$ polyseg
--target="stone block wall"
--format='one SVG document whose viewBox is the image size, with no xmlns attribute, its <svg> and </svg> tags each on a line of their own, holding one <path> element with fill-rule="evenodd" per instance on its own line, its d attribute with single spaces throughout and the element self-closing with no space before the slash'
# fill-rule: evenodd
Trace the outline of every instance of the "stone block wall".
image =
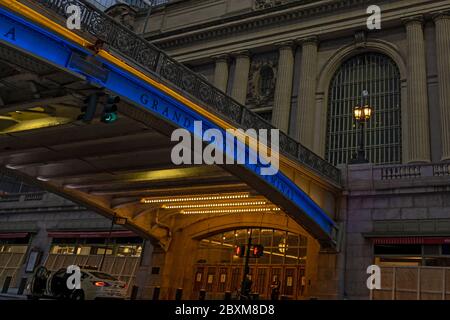
<svg viewBox="0 0 450 320">
<path fill-rule="evenodd" d="M 450 176 L 435 176 L 432 170 L 427 170 L 431 165 L 420 166 L 420 175 L 413 177 L 382 178 L 379 172 L 383 168 L 370 165 L 354 165 L 343 168 L 344 181 L 346 188 L 342 203 L 341 212 L 346 231 L 343 247 L 345 256 L 343 280 L 343 290 L 344 298 L 355 299 L 369 299 L 369 291 L 366 286 L 367 275 L 366 270 L 368 266 L 374 264 L 373 245 L 369 235 L 411 236 L 430 235 L 450 236 Z"/>
</svg>

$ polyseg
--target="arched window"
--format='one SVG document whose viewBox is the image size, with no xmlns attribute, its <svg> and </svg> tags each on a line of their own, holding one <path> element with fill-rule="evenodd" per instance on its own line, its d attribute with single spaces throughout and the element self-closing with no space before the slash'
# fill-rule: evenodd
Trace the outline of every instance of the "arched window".
<svg viewBox="0 0 450 320">
<path fill-rule="evenodd" d="M 253 244 L 259 244 L 264 246 L 264 256 L 258 259 L 250 262 L 252 264 L 256 263 L 263 264 L 277 264 L 304 265 L 306 262 L 307 238 L 303 235 L 280 230 L 256 228 L 246 229 L 229 230 L 228 231 L 214 235 L 202 240 L 199 244 L 199 248 L 197 252 L 197 263 L 210 264 L 220 264 L 225 265 L 229 264 L 242 265 L 243 259 L 237 259 L 235 249 L 239 246 L 246 245 L 250 236 Z"/>
<path fill-rule="evenodd" d="M 272 89 L 272 83 L 274 79 L 274 73 L 271 67 L 269 66 L 263 66 L 260 71 L 259 86 L 259 93 L 261 96 L 265 96 L 269 95 Z"/>
<path fill-rule="evenodd" d="M 363 90 L 369 91 L 368 101 L 373 110 L 372 118 L 366 123 L 365 138 L 365 147 L 366 157 L 371 163 L 380 164 L 394 164 L 401 163 L 401 99 L 400 76 L 399 70 L 394 61 L 385 55 L 376 53 L 365 53 L 353 57 L 344 62 L 334 76 L 329 89 L 328 119 L 327 126 L 326 159 L 334 165 L 348 163 L 357 150 L 358 142 L 358 127 L 353 117 L 353 108 L 361 103 Z"/>
</svg>

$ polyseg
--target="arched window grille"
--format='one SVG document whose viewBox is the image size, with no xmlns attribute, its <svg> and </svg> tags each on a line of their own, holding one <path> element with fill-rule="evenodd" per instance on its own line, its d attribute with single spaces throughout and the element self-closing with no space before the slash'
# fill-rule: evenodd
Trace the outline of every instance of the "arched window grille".
<svg viewBox="0 0 450 320">
<path fill-rule="evenodd" d="M 369 91 L 369 103 L 373 110 L 372 118 L 366 123 L 365 142 L 366 157 L 371 163 L 380 164 L 397 164 L 402 162 L 401 138 L 401 97 L 400 72 L 394 61 L 385 55 L 377 53 L 365 53 L 353 57 L 344 62 L 334 76 L 329 89 L 328 117 L 327 128 L 326 159 L 335 165 L 348 163 L 357 150 L 358 142 L 358 127 L 353 115 L 353 108 L 361 103 L 363 90 Z"/>
</svg>

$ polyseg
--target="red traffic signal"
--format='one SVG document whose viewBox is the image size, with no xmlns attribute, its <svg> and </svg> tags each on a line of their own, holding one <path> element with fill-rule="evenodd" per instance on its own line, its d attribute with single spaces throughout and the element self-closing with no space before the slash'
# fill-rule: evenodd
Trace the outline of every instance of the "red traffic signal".
<svg viewBox="0 0 450 320">
<path fill-rule="evenodd" d="M 246 247 L 243 245 L 241 246 L 236 246 L 235 249 L 235 255 L 239 257 L 244 257 L 246 252 L 245 251 Z"/>
<path fill-rule="evenodd" d="M 253 257 L 257 258 L 261 258 L 259 257 L 263 256 L 264 251 L 264 247 L 261 245 L 254 245 L 252 248 L 251 252 Z"/>
</svg>

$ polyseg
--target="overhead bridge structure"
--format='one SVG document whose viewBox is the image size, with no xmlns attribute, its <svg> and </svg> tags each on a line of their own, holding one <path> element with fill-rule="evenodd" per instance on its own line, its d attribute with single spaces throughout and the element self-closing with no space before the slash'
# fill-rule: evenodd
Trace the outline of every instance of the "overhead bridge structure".
<svg viewBox="0 0 450 320">
<path fill-rule="evenodd" d="M 194 135 L 194 121 L 201 121 L 205 129 L 225 130 L 235 128 L 274 129 L 270 124 L 146 41 L 98 10 L 82 1 L 49 0 L 29 1 L 0 0 L 0 165 L 4 171 L 12 173 L 107 216 L 126 218 L 127 227 L 143 236 L 154 240 L 167 250 L 174 234 L 175 221 L 188 218 L 201 220 L 212 215 L 256 215 L 261 214 L 288 215 L 324 246 L 335 248 L 339 233 L 337 224 L 340 193 L 340 171 L 281 131 L 280 136 L 280 171 L 274 175 L 261 175 L 262 165 L 249 163 L 228 165 L 173 165 L 170 155 L 173 144 L 170 137 L 175 128 L 185 128 Z M 89 96 L 99 92 L 122 97 L 118 106 L 119 120 L 106 125 L 97 118 L 89 123 L 78 120 L 84 100 Z M 68 5 L 78 5 L 82 14 L 81 30 L 69 30 L 66 26 Z M 247 154 L 258 151 L 249 143 L 244 146 Z M 200 210 L 202 201 L 210 202 Z"/>
</svg>

